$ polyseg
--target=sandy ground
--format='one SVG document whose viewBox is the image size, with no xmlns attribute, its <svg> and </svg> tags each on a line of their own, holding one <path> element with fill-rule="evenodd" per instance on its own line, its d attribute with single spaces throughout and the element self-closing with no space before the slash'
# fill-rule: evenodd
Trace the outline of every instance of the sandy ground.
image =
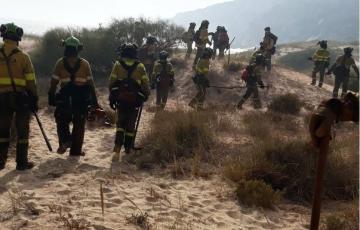
<svg viewBox="0 0 360 230">
<path fill-rule="evenodd" d="M 221 177 L 215 176 L 207 180 L 197 179 L 175 180 L 169 177 L 160 177 L 136 170 L 134 166 L 119 162 L 113 162 L 112 150 L 115 131 L 115 127 L 105 128 L 88 125 L 85 140 L 84 149 L 87 153 L 85 157 L 75 158 L 48 152 L 34 119 L 31 124 L 30 158 L 38 165 L 30 172 L 16 172 L 15 167 L 13 148 L 6 169 L 0 172 L 0 229 L 69 229 L 70 226 L 80 222 L 86 225 L 88 229 L 104 230 L 113 229 L 140 229 L 128 221 L 132 215 L 146 214 L 153 229 L 304 229 L 308 222 L 309 209 L 284 202 L 274 211 L 243 207 L 238 204 L 232 193 L 232 189 Z M 275 67 L 273 73 L 264 80 L 271 88 L 260 92 L 265 105 L 272 95 L 290 92 L 300 95 L 307 103 L 314 105 L 331 95 L 330 86 L 326 85 L 321 89 L 309 85 L 309 78 L 301 74 L 285 69 Z M 171 96 L 168 109 L 184 108 L 196 91 L 191 79 L 190 67 L 177 73 L 177 89 Z M 225 104 L 231 106 L 235 105 L 244 90 L 221 90 L 210 88 L 207 100 L 209 105 Z M 222 72 L 222 63 L 212 64 L 212 70 L 219 73 L 211 76 L 212 83 L 230 85 L 242 84 L 239 74 L 230 74 Z M 52 110 L 43 109 L 39 113 L 54 148 L 57 148 L 57 137 Z M 149 104 L 144 112 L 139 133 L 140 140 L 146 131 L 154 113 L 149 112 Z M 103 186 L 104 205 L 104 214 L 101 208 L 100 186 Z M 99 90 L 103 102 L 106 97 L 106 90 Z M 245 110 L 252 110 L 250 102 L 245 105 Z M 241 116 L 241 112 L 233 111 Z"/>
</svg>

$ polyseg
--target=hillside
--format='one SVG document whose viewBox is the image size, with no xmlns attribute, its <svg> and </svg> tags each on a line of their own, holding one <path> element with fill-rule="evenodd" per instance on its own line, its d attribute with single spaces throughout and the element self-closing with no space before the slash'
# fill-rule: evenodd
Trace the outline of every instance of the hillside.
<svg viewBox="0 0 360 230">
<path fill-rule="evenodd" d="M 218 24 L 226 26 L 231 37 L 236 36 L 237 38 L 234 43 L 234 47 L 248 47 L 258 45 L 258 42 L 262 39 L 264 27 L 271 26 L 274 32 L 279 38 L 279 43 L 285 43 L 321 39 L 340 41 L 357 41 L 359 32 L 359 2 L 355 0 L 341 1 L 343 0 L 301 0 L 297 1 L 279 0 L 274 0 L 270 1 L 264 0 L 253 1 L 249 0 L 234 0 L 234 1 L 218 4 L 202 9 L 177 14 L 172 20 L 176 23 L 187 27 L 190 21 L 194 21 L 199 24 L 204 18 L 210 20 L 210 30 L 214 30 Z"/>
<path fill-rule="evenodd" d="M 48 152 L 34 119 L 31 123 L 31 140 L 30 155 L 37 165 L 33 171 L 23 173 L 14 171 L 15 164 L 13 154 L 10 158 L 6 169 L 0 172 L 0 229 L 67 229 L 71 224 L 82 223 L 90 229 L 102 230 L 121 229 L 147 229 L 135 227 L 128 219 L 136 213 L 147 213 L 150 223 L 156 229 L 305 229 L 309 219 L 310 208 L 284 201 L 274 211 L 246 207 L 238 204 L 233 194 L 231 185 L 225 182 L 221 175 L 215 174 L 207 178 L 186 178 L 180 180 L 150 172 L 139 170 L 125 162 L 115 162 L 111 152 L 114 135 L 114 128 L 106 128 L 89 125 L 86 133 L 84 150 L 88 153 L 85 157 L 79 159 Z M 289 92 L 299 95 L 310 109 L 331 94 L 331 86 L 325 85 L 323 89 L 309 86 L 306 75 L 276 66 L 273 73 L 264 81 L 273 87 L 261 92 L 265 107 L 260 111 L 264 111 L 272 96 Z M 187 61 L 187 68 L 177 71 L 176 91 L 171 94 L 167 110 L 189 110 L 186 105 L 196 91 L 192 81 L 191 61 Z M 249 102 L 245 106 L 244 111 L 235 111 L 233 107 L 243 92 L 236 90 L 220 90 L 210 88 L 206 106 L 226 106 L 235 125 L 241 125 L 243 117 L 247 114 L 247 110 L 253 111 Z M 234 85 L 242 84 L 239 74 L 224 73 L 221 62 L 212 63 L 210 79 L 213 84 L 222 85 Z M 54 147 L 57 139 L 53 114 L 53 109 L 43 108 L 39 113 Z M 140 142 L 148 131 L 150 122 L 154 117 L 154 95 L 146 106 L 140 126 L 139 134 Z M 227 144 L 231 143 L 239 148 L 246 147 L 246 138 L 238 134 L 224 137 Z M 98 92 L 101 103 L 106 104 L 107 89 L 99 88 Z M 101 212 L 100 185 L 103 186 L 105 213 Z M 332 210 L 333 206 L 325 205 L 325 213 Z M 302 114 L 306 114 L 305 109 Z"/>
</svg>

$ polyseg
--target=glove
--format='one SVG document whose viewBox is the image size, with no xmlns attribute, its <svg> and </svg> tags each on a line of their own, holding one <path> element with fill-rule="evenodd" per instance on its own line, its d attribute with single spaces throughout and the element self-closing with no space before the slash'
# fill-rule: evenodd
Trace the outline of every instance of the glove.
<svg viewBox="0 0 360 230">
<path fill-rule="evenodd" d="M 49 90 L 48 95 L 48 105 L 51 106 L 56 106 L 55 92 L 50 92 Z"/>
<path fill-rule="evenodd" d="M 30 95 L 29 98 L 29 109 L 34 112 L 37 112 L 38 110 L 38 96 Z"/>
</svg>

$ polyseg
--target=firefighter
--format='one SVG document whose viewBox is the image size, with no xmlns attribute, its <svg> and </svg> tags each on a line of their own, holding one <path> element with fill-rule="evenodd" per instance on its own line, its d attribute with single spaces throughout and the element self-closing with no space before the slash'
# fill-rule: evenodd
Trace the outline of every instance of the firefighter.
<svg viewBox="0 0 360 230">
<path fill-rule="evenodd" d="M 140 61 L 144 64 L 147 74 L 150 78 L 153 71 L 154 64 L 157 58 L 156 54 L 157 48 L 157 40 L 156 38 L 152 36 L 148 36 L 146 40 L 146 42 L 140 49 L 140 53 L 139 57 Z M 155 89 L 156 84 L 155 79 L 150 79 L 152 89 Z"/>
<path fill-rule="evenodd" d="M 277 42 L 278 38 L 278 37 L 271 32 L 271 28 L 269 27 L 267 27 L 263 30 L 265 30 L 265 34 L 263 39 L 263 43 L 265 52 L 265 57 L 264 55 L 266 66 L 267 71 L 270 71 L 272 66 L 271 60 L 276 51 L 276 47 L 275 46 Z"/>
<path fill-rule="evenodd" d="M 149 79 L 144 65 L 137 60 L 137 46 L 134 44 L 124 44 L 120 49 L 120 60 L 115 62 L 114 66 L 111 73 L 109 87 L 110 91 L 109 100 L 111 108 L 117 111 L 117 126 L 115 144 L 113 151 L 115 153 L 120 153 L 122 146 L 124 145 L 126 154 L 130 153 L 133 147 L 134 142 L 136 121 L 139 114 L 139 109 L 146 100 L 150 94 Z"/>
<path fill-rule="evenodd" d="M 217 32 L 215 34 L 217 33 L 218 34 L 214 36 L 217 37 L 216 40 L 214 38 L 214 48 L 219 49 L 219 59 L 220 59 L 224 58 L 225 54 L 225 49 L 229 49 L 230 47 L 229 41 L 229 37 L 227 31 L 224 26 L 221 26 Z M 214 58 L 216 55 L 216 51 L 214 51 Z M 216 41 L 216 45 L 215 43 Z"/>
<path fill-rule="evenodd" d="M 258 54 L 256 57 L 255 64 L 248 65 L 245 71 L 246 74 L 243 74 L 243 80 L 246 81 L 246 92 L 242 97 L 237 106 L 238 109 L 241 110 L 244 103 L 252 94 L 254 98 L 254 108 L 257 109 L 261 108 L 261 102 L 258 90 L 258 86 L 259 84 L 260 88 L 264 88 L 265 87 L 263 82 L 262 79 L 261 79 L 265 64 L 264 56 L 262 54 Z"/>
<path fill-rule="evenodd" d="M 320 47 L 314 54 L 313 57 L 309 58 L 310 61 L 311 59 L 314 63 L 314 67 L 312 73 L 312 80 L 311 85 L 316 85 L 316 74 L 319 73 L 320 77 L 318 87 L 322 87 L 324 79 L 325 72 L 329 65 L 330 59 L 330 54 L 328 50 L 327 49 L 327 41 L 324 40 L 317 43 L 321 46 Z"/>
<path fill-rule="evenodd" d="M 85 154 L 82 149 L 84 139 L 86 118 L 87 116 L 89 106 L 99 107 L 95 91 L 95 87 L 90 66 L 88 62 L 83 58 L 79 57 L 79 53 L 83 47 L 79 40 L 74 36 L 70 36 L 61 43 L 64 47 L 64 55 L 56 63 L 50 83 L 50 88 L 48 94 L 48 101 L 50 106 L 57 106 L 54 114 L 57 126 L 57 131 L 59 143 L 59 147 L 56 153 L 64 154 L 69 147 L 70 149 L 70 156 L 84 156 Z M 73 125 L 72 131 L 70 131 L 70 123 L 74 124 Z M 56 91 L 59 84 L 60 90 Z"/>
<path fill-rule="evenodd" d="M 17 26 L 13 23 L 9 23 L 1 25 L 0 30 L 4 43 L 0 48 L 0 105 L 1 109 L 0 116 L 0 170 L 4 169 L 6 164 L 10 138 L 10 133 L 12 121 L 14 116 L 17 135 L 16 156 L 16 170 L 25 170 L 33 168 L 35 164 L 28 160 L 29 133 L 30 113 L 37 111 L 37 103 L 38 99 L 35 75 L 33 66 L 31 61 L 29 55 L 19 49 L 18 45 L 21 40 L 23 33 L 23 29 Z"/>
<path fill-rule="evenodd" d="M 164 51 L 161 51 L 159 55 L 159 61 L 155 64 L 152 78 L 156 79 L 156 104 L 159 109 L 164 109 L 166 105 L 167 100 L 170 87 L 174 87 L 174 72 L 172 64 L 167 60 L 168 56 L 169 56 L 168 52 Z"/>
<path fill-rule="evenodd" d="M 189 26 L 188 31 L 184 32 L 183 37 L 182 35 L 182 39 L 187 45 L 187 49 L 186 56 L 184 57 L 188 58 L 190 57 L 192 52 L 193 48 L 192 48 L 194 40 L 195 32 L 196 23 L 192 22 L 191 22 Z"/>
<path fill-rule="evenodd" d="M 208 37 L 209 36 L 208 29 L 209 25 L 209 21 L 207 20 L 203 20 L 201 24 L 199 29 L 196 31 L 195 36 L 194 38 L 197 49 L 196 56 L 193 63 L 193 67 L 195 68 L 197 64 L 199 59 L 203 56 L 202 54 L 205 49 L 207 44 L 211 45 L 211 42 Z"/>
<path fill-rule="evenodd" d="M 195 109 L 203 109 L 203 104 L 205 100 L 206 94 L 206 88 L 210 87 L 209 83 L 208 76 L 210 64 L 210 60 L 213 54 L 213 50 L 210 48 L 205 48 L 203 52 L 201 57 L 196 65 L 196 73 L 194 77 L 193 76 L 193 80 L 197 87 L 198 92 L 197 93 L 195 97 L 190 101 L 189 106 Z"/>
<path fill-rule="evenodd" d="M 357 75 L 358 79 L 359 77 L 359 70 L 355 63 L 354 59 L 352 58 L 352 54 L 353 48 L 349 47 L 345 47 L 347 48 L 344 48 L 344 55 L 342 55 L 336 59 L 336 61 L 331 67 L 327 73 L 328 75 L 332 73 L 334 73 L 335 77 L 335 83 L 333 91 L 333 97 L 337 98 L 338 96 L 338 92 L 341 85 L 342 87 L 342 93 L 341 95 L 342 97 L 347 93 L 349 80 L 350 76 L 350 67 L 352 67 Z"/>
</svg>

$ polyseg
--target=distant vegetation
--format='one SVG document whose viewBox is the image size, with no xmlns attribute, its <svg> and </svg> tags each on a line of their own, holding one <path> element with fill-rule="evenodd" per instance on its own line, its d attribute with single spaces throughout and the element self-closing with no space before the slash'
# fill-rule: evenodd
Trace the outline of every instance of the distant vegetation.
<svg viewBox="0 0 360 230">
<path fill-rule="evenodd" d="M 31 53 L 37 73 L 41 76 L 47 76 L 51 75 L 52 70 L 57 59 L 61 57 L 64 49 L 59 45 L 61 40 L 72 34 L 80 39 L 84 46 L 84 50 L 81 52 L 81 56 L 87 59 L 90 63 L 96 80 L 104 79 L 109 73 L 111 69 L 113 61 L 117 58 L 115 51 L 121 44 L 128 42 L 134 42 L 134 34 L 135 22 L 139 22 L 146 35 L 151 35 L 156 37 L 161 45 L 171 40 L 173 42 L 180 37 L 184 30 L 184 28 L 175 25 L 163 20 L 156 20 L 138 19 L 128 18 L 130 19 L 114 20 L 111 22 L 109 26 L 104 27 L 100 26 L 96 29 L 58 28 L 50 30 L 43 36 L 37 49 L 36 49 Z"/>
</svg>

